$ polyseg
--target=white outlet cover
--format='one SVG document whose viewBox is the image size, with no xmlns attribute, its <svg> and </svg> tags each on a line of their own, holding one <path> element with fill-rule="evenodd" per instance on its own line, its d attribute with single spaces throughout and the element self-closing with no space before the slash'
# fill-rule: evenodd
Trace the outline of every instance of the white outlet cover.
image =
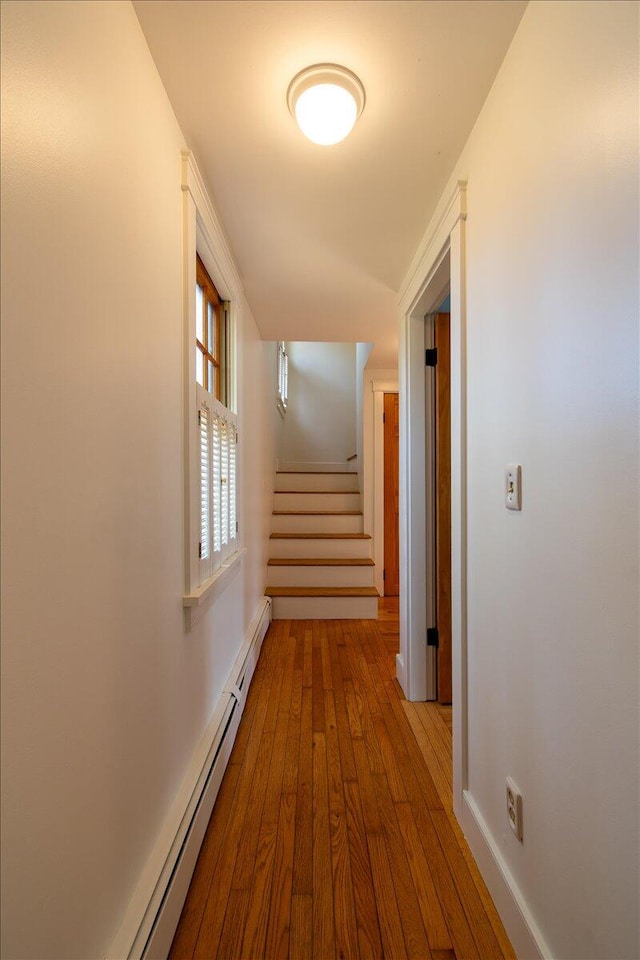
<svg viewBox="0 0 640 960">
<path fill-rule="evenodd" d="M 509 510 L 521 511 L 521 503 L 521 477 L 522 473 L 520 464 L 507 464 L 505 468 L 505 507 Z"/>
</svg>

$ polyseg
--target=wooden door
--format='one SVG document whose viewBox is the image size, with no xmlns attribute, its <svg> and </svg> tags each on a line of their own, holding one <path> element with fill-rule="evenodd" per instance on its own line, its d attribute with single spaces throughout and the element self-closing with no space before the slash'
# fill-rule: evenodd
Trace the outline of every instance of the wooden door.
<svg viewBox="0 0 640 960">
<path fill-rule="evenodd" d="M 397 393 L 384 393 L 384 592 L 385 596 L 397 596 L 399 592 L 399 397 Z"/>
<path fill-rule="evenodd" d="M 438 641 L 438 702 L 449 704 L 452 699 L 451 584 L 451 436 L 450 413 L 450 315 L 446 313 L 436 314 L 434 325 L 434 341 L 437 352 L 437 361 L 435 369 L 436 399 L 436 459 L 436 598 Z"/>
</svg>

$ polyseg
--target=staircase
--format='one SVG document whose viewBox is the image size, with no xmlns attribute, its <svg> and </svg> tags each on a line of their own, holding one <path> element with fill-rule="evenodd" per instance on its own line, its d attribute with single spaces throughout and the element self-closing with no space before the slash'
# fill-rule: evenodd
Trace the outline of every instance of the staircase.
<svg viewBox="0 0 640 960">
<path fill-rule="evenodd" d="M 271 540 L 271 558 L 268 562 L 268 585 L 264 593 L 273 599 L 273 619 L 378 619 L 378 592 L 373 585 L 374 563 L 370 556 L 371 537 L 364 533 L 357 474 L 350 472 L 277 471 L 275 485 Z"/>
</svg>

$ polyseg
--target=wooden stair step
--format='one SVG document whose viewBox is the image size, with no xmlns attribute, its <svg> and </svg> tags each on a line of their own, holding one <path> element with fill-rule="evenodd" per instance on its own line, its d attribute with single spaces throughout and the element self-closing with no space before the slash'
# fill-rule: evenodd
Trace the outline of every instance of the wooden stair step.
<svg viewBox="0 0 640 960">
<path fill-rule="evenodd" d="M 270 558 L 267 565 L 288 566 L 375 566 L 374 561 L 369 558 Z"/>
<path fill-rule="evenodd" d="M 380 597 L 376 587 L 274 587 L 269 586 L 265 588 L 265 595 L 272 597 Z"/>
<path fill-rule="evenodd" d="M 370 534 L 360 533 L 338 533 L 296 532 L 279 532 L 270 534 L 270 539 L 371 539 Z"/>
</svg>

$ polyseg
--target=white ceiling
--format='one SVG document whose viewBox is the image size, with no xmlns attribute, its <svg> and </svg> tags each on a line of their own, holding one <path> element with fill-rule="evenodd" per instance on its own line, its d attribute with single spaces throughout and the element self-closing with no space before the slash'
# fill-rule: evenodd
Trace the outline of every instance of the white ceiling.
<svg viewBox="0 0 640 960">
<path fill-rule="evenodd" d="M 525 8 L 523 0 L 237 0 L 134 0 L 134 7 L 188 145 L 193 150 L 223 222 L 256 321 L 265 339 L 374 341 L 369 367 L 395 366 L 397 351 L 397 292 L 426 225 L 481 108 Z M 366 89 L 367 105 L 351 136 L 337 146 L 319 147 L 303 138 L 287 109 L 286 94 L 290 80 L 300 69 L 318 62 L 338 62 L 358 74 Z"/>
</svg>

